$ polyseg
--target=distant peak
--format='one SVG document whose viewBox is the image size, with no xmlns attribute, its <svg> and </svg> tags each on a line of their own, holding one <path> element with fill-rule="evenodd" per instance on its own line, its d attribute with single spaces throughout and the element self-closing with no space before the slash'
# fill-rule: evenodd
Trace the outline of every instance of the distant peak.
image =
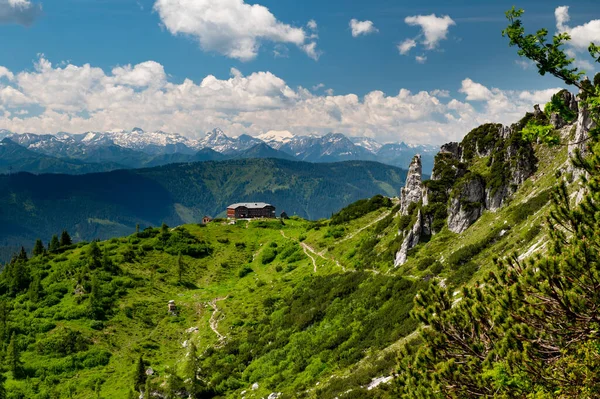
<svg viewBox="0 0 600 399">
<path fill-rule="evenodd" d="M 131 133 L 137 133 L 141 134 L 144 133 L 144 130 L 138 127 L 134 127 L 131 131 Z"/>
</svg>

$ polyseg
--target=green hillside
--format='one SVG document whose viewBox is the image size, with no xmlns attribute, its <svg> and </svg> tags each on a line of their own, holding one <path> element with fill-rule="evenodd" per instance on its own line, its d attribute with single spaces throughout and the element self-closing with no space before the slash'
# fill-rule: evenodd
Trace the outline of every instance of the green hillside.
<svg viewBox="0 0 600 399">
<path fill-rule="evenodd" d="M 394 397 L 391 384 L 382 384 L 371 390 L 366 389 L 374 378 L 390 376 L 395 369 L 397 351 L 414 339 L 419 323 L 409 316 L 416 293 L 444 280 L 449 287 L 457 287 L 493 267 L 491 257 L 514 251 L 524 253 L 545 234 L 543 220 L 549 209 L 540 199 L 535 206 L 524 207 L 555 183 L 553 171 L 567 162 L 566 147 L 559 154 L 537 145 L 538 177 L 521 186 L 511 203 L 494 213 L 488 212 L 461 235 L 444 229 L 420 247 L 404 266 L 393 269 L 393 258 L 400 245 L 396 233 L 402 220 L 397 202 L 381 197 L 355 203 L 334 215 L 332 220 L 307 221 L 300 219 L 228 223 L 148 229 L 127 237 L 91 244 L 81 243 L 64 247 L 24 261 L 16 259 L 1 274 L 0 292 L 5 321 L 0 326 L 5 354 L 10 350 L 11 335 L 20 353 L 21 375 L 6 374 L 11 397 L 32 397 L 123 398 L 130 394 L 139 357 L 156 372 L 149 381 L 152 390 L 166 394 L 193 389 L 186 382 L 190 345 L 194 343 L 200 368 L 198 387 L 208 397 L 237 398 L 244 390 L 246 398 L 261 398 L 280 391 L 283 397 L 329 398 L 342 397 L 369 398 Z M 480 250 L 469 254 L 470 262 L 463 266 L 461 253 L 473 246 Z M 167 303 L 173 299 L 177 306 L 177 316 L 168 314 Z M 499 234 L 500 227 L 508 233 Z"/>
<path fill-rule="evenodd" d="M 177 164 L 138 170 L 125 170 L 77 176 L 69 175 L 43 175 L 19 174 L 0 176 L 0 248 L 21 245 L 31 248 L 36 237 L 48 241 L 53 234 L 67 228 L 75 240 L 103 239 L 131 234 L 139 223 L 142 228 L 163 224 L 175 225 L 200 222 L 204 215 L 216 216 L 223 215 L 228 204 L 246 201 L 263 201 L 275 205 L 278 211 L 310 219 L 327 217 L 352 202 L 378 194 L 394 196 L 403 184 L 406 172 L 397 168 L 372 162 L 356 161 L 327 164 L 314 164 L 276 159 L 246 159 L 218 162 L 213 161 L 185 164 Z"/>
</svg>

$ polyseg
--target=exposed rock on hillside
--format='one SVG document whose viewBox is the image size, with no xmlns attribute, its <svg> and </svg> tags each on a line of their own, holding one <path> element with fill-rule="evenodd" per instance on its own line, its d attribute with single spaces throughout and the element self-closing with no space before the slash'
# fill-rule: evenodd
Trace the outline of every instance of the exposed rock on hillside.
<svg viewBox="0 0 600 399">
<path fill-rule="evenodd" d="M 579 111 L 578 102 L 576 96 L 571 93 L 567 90 L 563 90 L 556 94 L 560 99 L 567 109 L 571 111 L 575 115 L 577 115 Z M 571 121 L 567 121 L 562 118 L 557 112 L 552 112 L 550 115 L 550 123 L 555 127 L 553 128 L 559 129 L 571 123 Z"/>
<path fill-rule="evenodd" d="M 416 246 L 420 241 L 421 236 L 424 232 L 423 225 L 423 221 L 422 217 L 421 210 L 418 210 L 416 221 L 413 226 L 412 229 L 407 232 L 400 249 L 396 254 L 396 258 L 394 264 L 395 267 L 399 266 L 405 263 L 408 257 L 408 251 Z"/>
<path fill-rule="evenodd" d="M 522 138 L 521 130 L 533 118 L 547 124 L 549 120 L 537 105 L 534 113 L 528 113 L 521 121 L 509 127 L 498 124 L 485 124 L 469 132 L 461 143 L 453 142 L 443 145 L 435 160 L 431 180 L 421 183 L 418 157 L 414 159 L 409 171 L 406 185 L 401 192 L 401 211 L 404 218 L 408 218 L 401 225 L 401 233 L 404 238 L 395 259 L 395 265 L 399 266 L 406 262 L 409 251 L 417 245 L 422 238 L 438 233 L 446 226 L 451 232 L 462 233 L 477 220 L 485 210 L 494 211 L 503 206 L 508 198 L 535 172 L 537 163 L 532 144 Z M 569 95 L 564 95 L 570 105 L 572 99 Z M 416 203 L 417 207 L 410 206 Z"/>
<path fill-rule="evenodd" d="M 484 209 L 485 195 L 485 183 L 481 175 L 468 173 L 457 185 L 453 192 L 448 211 L 448 228 L 455 233 L 460 233 L 465 230 L 480 217 Z"/>
<path fill-rule="evenodd" d="M 413 159 L 410 165 L 406 181 L 405 187 L 401 189 L 400 198 L 401 211 L 402 215 L 408 215 L 410 205 L 414 203 L 419 203 L 423 198 L 422 170 L 421 155 L 416 155 Z"/>
</svg>

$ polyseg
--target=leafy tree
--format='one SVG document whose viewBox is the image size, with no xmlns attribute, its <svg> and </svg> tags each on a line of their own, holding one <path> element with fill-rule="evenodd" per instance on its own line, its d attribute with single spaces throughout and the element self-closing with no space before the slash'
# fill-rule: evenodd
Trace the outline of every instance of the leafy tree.
<svg viewBox="0 0 600 399">
<path fill-rule="evenodd" d="M 66 230 L 63 230 L 61 234 L 60 241 L 60 246 L 63 247 L 69 246 L 72 245 L 72 240 L 70 236 Z"/>
<path fill-rule="evenodd" d="M 164 222 L 161 226 L 160 233 L 160 240 L 165 246 L 171 235 L 169 229 L 169 228 Z"/>
<path fill-rule="evenodd" d="M 21 259 L 17 258 L 8 265 L 6 270 L 9 280 L 9 289 L 12 294 L 15 294 L 27 289 L 30 283 L 30 277 L 29 268 L 27 262 Z"/>
<path fill-rule="evenodd" d="M 104 248 L 102 262 L 102 268 L 106 271 L 112 273 L 116 271 L 116 268 L 110 257 L 109 252 L 107 247 L 105 246 Z"/>
<path fill-rule="evenodd" d="M 45 251 L 45 248 L 41 239 L 37 239 L 34 246 L 33 251 L 33 255 L 36 256 L 43 255 Z"/>
<path fill-rule="evenodd" d="M 0 300 L 0 343 L 5 342 L 8 337 L 8 319 L 10 311 L 8 303 L 4 300 Z"/>
<path fill-rule="evenodd" d="M 89 298 L 89 308 L 91 316 L 95 319 L 98 320 L 104 317 L 104 306 L 101 285 L 100 281 L 95 273 L 91 280 L 91 288 Z"/>
<path fill-rule="evenodd" d="M 60 243 L 57 235 L 53 235 L 49 244 L 48 248 L 49 252 L 54 253 L 58 252 L 58 251 L 60 247 Z"/>
<path fill-rule="evenodd" d="M 16 336 L 13 331 L 7 350 L 6 357 L 6 365 L 8 369 L 12 374 L 14 379 L 18 379 L 22 377 L 23 370 L 21 361 L 20 356 L 20 352 L 16 340 Z"/>
<path fill-rule="evenodd" d="M 102 257 L 103 255 L 96 241 L 92 241 L 90 244 L 88 251 L 89 265 L 92 270 L 100 268 L 102 265 Z"/>
<path fill-rule="evenodd" d="M 187 390 L 192 398 L 200 398 L 207 391 L 207 387 L 200 378 L 200 360 L 195 343 L 191 342 L 189 348 L 188 354 L 184 370 L 184 379 L 187 383 Z"/>
<path fill-rule="evenodd" d="M 20 251 L 17 257 L 17 260 L 20 261 L 27 262 L 28 258 L 27 253 L 24 247 L 21 247 Z"/>
<path fill-rule="evenodd" d="M 6 377 L 4 377 L 4 375 L 0 373 L 0 399 L 6 399 L 8 398 L 6 389 L 5 387 Z"/>
<path fill-rule="evenodd" d="M 134 376 L 134 390 L 141 392 L 145 386 L 146 380 L 147 379 L 146 370 L 142 354 L 140 356 L 136 364 L 136 368 Z"/>
<path fill-rule="evenodd" d="M 28 295 L 29 293 L 29 300 L 34 303 L 38 302 L 41 298 L 42 294 L 42 290 L 41 279 L 39 275 L 36 275 L 30 285 Z"/>
</svg>

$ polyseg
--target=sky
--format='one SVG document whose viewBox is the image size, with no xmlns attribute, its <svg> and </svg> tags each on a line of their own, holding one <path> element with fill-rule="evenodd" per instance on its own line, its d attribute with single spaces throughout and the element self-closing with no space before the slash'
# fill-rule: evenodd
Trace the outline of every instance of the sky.
<svg viewBox="0 0 600 399">
<path fill-rule="evenodd" d="M 537 103 L 544 104 L 563 84 L 555 78 L 538 76 L 535 66 L 519 57 L 500 32 L 508 25 L 503 13 L 514 4 L 503 0 L 425 0 L 421 1 L 383 0 L 0 0 L 0 128 L 18 132 L 46 133 L 100 131 L 138 127 L 148 131 L 164 130 L 198 139 L 217 126 L 231 136 L 286 130 L 298 135 L 337 132 L 352 136 L 367 136 L 382 142 L 405 142 L 415 144 L 439 144 L 460 139 L 473 128 L 485 122 L 513 123 Z M 523 0 L 517 6 L 525 9 L 524 24 L 529 32 L 545 27 L 551 32 L 569 32 L 573 39 L 566 49 L 590 76 L 600 71 L 586 51 L 589 41 L 600 41 L 600 2 L 596 0 L 559 1 Z"/>
</svg>

